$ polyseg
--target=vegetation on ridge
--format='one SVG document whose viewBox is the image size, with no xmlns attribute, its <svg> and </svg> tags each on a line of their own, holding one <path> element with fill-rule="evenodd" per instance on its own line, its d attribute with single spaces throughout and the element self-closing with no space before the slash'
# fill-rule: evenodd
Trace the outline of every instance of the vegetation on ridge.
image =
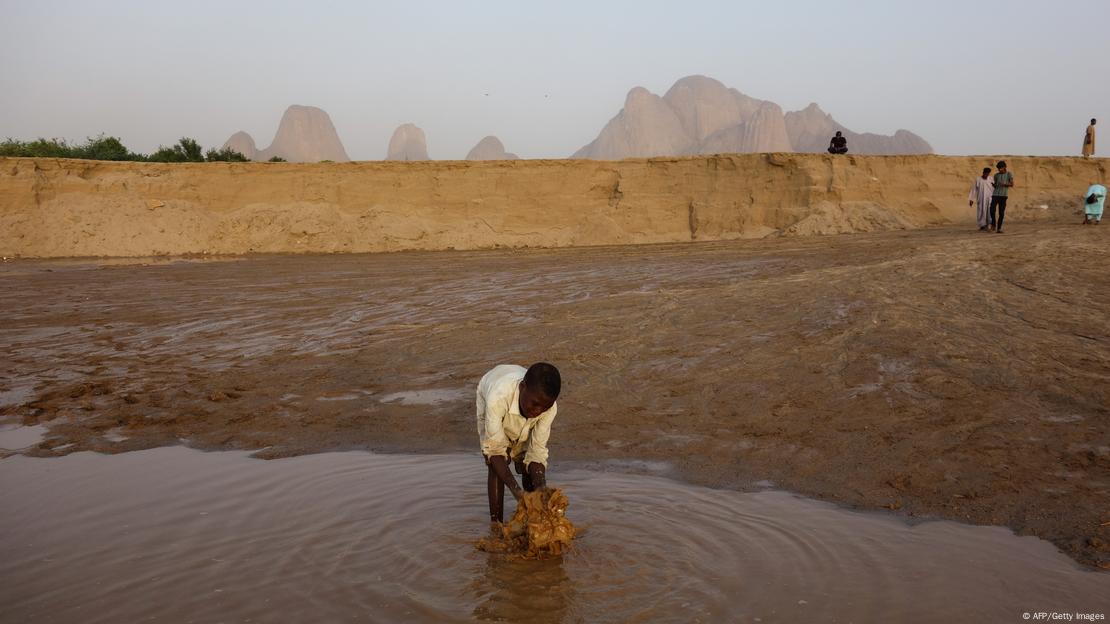
<svg viewBox="0 0 1110 624">
<path fill-rule="evenodd" d="M 243 154 L 228 147 L 219 150 L 210 148 L 205 153 L 197 140 L 184 136 L 175 144 L 169 147 L 161 146 L 153 153 L 149 155 L 133 152 L 124 146 L 118 137 L 102 135 L 90 137 L 82 144 L 69 144 L 63 139 L 49 139 L 41 138 L 31 141 L 24 141 L 8 138 L 0 143 L 0 156 L 88 159 L 93 160 L 163 162 L 171 163 L 182 162 L 246 162 L 250 161 Z"/>
</svg>

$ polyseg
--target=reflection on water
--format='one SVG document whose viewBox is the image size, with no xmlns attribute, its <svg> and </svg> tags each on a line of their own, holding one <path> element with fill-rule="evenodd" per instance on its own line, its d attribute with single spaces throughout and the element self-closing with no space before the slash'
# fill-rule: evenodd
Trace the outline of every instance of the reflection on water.
<svg viewBox="0 0 1110 624">
<path fill-rule="evenodd" d="M 473 593 L 478 602 L 472 614 L 477 621 L 508 622 L 528 621 L 540 624 L 553 624 L 580 619 L 567 617 L 570 605 L 574 602 L 574 585 L 568 575 L 562 558 L 534 561 L 509 560 L 495 556 L 488 556 L 484 564 L 482 576 L 472 585 Z"/>
<path fill-rule="evenodd" d="M 9 458 L 0 461 L 0 603 L 5 621 L 101 622 L 160 621 L 499 621 L 566 622 L 1019 621 L 1023 612 L 1050 609 L 1110 613 L 1110 575 L 1082 570 L 1046 542 L 998 528 L 932 522 L 911 526 L 890 515 L 855 513 L 781 492 L 740 493 L 699 488 L 656 477 L 553 468 L 551 476 L 570 496 L 568 515 L 585 530 L 571 554 L 549 561 L 509 561 L 474 550 L 474 542 L 485 532 L 484 465 L 473 456 L 392 456 L 335 452 L 266 462 L 237 453 L 202 453 L 178 447 L 107 456 L 81 453 L 55 459 Z"/>
<path fill-rule="evenodd" d="M 40 425 L 29 426 L 11 425 L 0 425 L 0 450 L 18 450 L 26 448 L 41 442 L 47 430 L 46 426 Z"/>
</svg>

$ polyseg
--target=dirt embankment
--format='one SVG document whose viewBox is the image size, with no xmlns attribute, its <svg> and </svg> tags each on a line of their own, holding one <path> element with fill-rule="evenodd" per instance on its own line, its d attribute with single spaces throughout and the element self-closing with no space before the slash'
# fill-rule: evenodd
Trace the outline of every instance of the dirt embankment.
<svg viewBox="0 0 1110 624">
<path fill-rule="evenodd" d="M 613 162 L 583 160 L 378 162 L 302 164 L 226 163 L 176 164 L 128 163 L 49 159 L 0 158 L 0 255 L 44 257 L 315 252 L 363 252 L 510 247 L 553 247 L 674 242 L 904 229 L 973 219 L 965 198 L 972 179 L 984 165 L 993 165 L 997 157 L 883 156 L 831 156 L 810 154 L 750 154 L 673 158 L 635 159 Z M 1106 159 L 1007 157 L 1017 182 L 1009 210 L 1024 219 L 1067 219 L 1080 210 L 1079 197 L 1091 180 L 1106 179 Z"/>
</svg>

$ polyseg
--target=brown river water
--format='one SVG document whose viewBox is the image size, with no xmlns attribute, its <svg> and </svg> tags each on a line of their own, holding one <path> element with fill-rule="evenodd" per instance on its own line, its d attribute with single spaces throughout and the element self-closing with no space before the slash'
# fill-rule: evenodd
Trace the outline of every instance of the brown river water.
<svg viewBox="0 0 1110 624">
<path fill-rule="evenodd" d="M 207 451 L 261 449 L 267 458 L 350 450 L 430 454 L 474 450 L 474 387 L 495 364 L 549 361 L 559 366 L 565 383 L 551 445 L 556 461 L 665 462 L 680 480 L 713 488 L 750 491 L 758 481 L 773 481 L 778 488 L 854 506 L 1012 529 L 1042 537 L 1090 568 L 1110 567 L 1110 273 L 1104 270 L 1110 229 L 1019 223 L 1005 236 L 988 236 L 963 228 L 713 243 L 594 248 L 310 256 L 255 256 L 231 259 L 0 262 L 0 439 L 0 455 L 56 456 L 85 451 L 116 453 L 180 444 Z"/>
<path fill-rule="evenodd" d="M 1004 529 L 936 521 L 912 523 L 888 513 L 861 513 L 779 491 L 744 493 L 693 486 L 657 476 L 554 466 L 551 479 L 571 498 L 567 516 L 584 529 L 569 554 L 547 561 L 510 561 L 474 549 L 486 530 L 483 463 L 471 455 L 384 455 L 361 452 L 328 453 L 265 461 L 247 457 L 245 452 L 204 453 L 179 446 L 112 455 L 83 452 L 49 460 L 16 455 L 0 460 L 0 622 L 424 622 L 457 621 L 602 622 L 1019 622 L 1024 612 L 1110 613 L 1110 575 L 1083 569 L 1048 542 Z"/>
</svg>

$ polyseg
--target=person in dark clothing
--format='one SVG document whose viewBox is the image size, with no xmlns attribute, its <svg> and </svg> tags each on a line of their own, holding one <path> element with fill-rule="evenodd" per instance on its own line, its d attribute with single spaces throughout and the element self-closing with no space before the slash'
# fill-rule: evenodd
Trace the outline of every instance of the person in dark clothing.
<svg viewBox="0 0 1110 624">
<path fill-rule="evenodd" d="M 847 143 L 847 139 L 843 137 L 841 131 L 837 131 L 830 142 L 830 146 L 827 151 L 832 154 L 845 154 L 848 152 Z"/>
</svg>

